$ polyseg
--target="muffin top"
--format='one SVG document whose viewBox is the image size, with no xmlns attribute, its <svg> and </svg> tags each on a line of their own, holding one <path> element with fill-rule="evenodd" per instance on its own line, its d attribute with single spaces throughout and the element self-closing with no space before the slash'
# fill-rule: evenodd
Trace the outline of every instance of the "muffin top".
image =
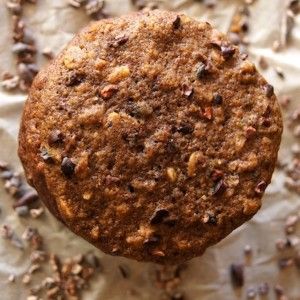
<svg viewBox="0 0 300 300">
<path fill-rule="evenodd" d="M 24 109 L 19 138 L 19 153 L 28 180 L 37 190 L 41 198 L 52 213 L 73 231 L 106 253 L 125 256 L 137 260 L 173 264 L 201 255 L 207 247 L 217 242 L 254 215 L 260 207 L 263 193 L 270 181 L 276 160 L 282 131 L 281 113 L 273 89 L 257 71 L 254 65 L 220 33 L 208 24 L 196 21 L 180 13 L 156 10 L 93 22 L 80 32 L 51 64 L 37 75 Z"/>
</svg>

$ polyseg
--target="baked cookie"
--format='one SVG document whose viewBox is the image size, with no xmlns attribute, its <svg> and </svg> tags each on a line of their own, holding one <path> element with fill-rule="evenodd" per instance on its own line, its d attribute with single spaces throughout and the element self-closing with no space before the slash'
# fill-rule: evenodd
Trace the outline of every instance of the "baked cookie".
<svg viewBox="0 0 300 300">
<path fill-rule="evenodd" d="M 50 211 L 70 229 L 106 253 L 120 255 L 142 261 L 173 264 L 201 255 L 207 247 L 216 243 L 253 216 L 261 206 L 261 198 L 272 177 L 282 132 L 282 122 L 280 110 L 273 89 L 257 71 L 254 65 L 239 53 L 238 48 L 230 44 L 224 35 L 215 30 L 207 23 L 197 22 L 181 13 L 157 11 L 138 13 L 93 23 L 81 31 L 52 63 L 37 75 L 24 109 L 19 138 L 19 152 L 29 183 L 33 185 Z"/>
</svg>

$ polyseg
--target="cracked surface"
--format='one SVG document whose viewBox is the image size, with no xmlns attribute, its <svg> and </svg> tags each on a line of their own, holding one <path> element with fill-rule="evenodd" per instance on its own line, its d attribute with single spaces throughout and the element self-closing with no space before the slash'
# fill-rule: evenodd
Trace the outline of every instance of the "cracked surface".
<svg viewBox="0 0 300 300">
<path fill-rule="evenodd" d="M 238 53 L 238 49 L 228 43 L 227 39 L 207 23 L 201 23 L 177 13 L 154 11 L 149 13 L 137 13 L 122 17 L 93 23 L 80 32 L 54 61 L 37 75 L 26 103 L 20 129 L 19 152 L 28 181 L 35 187 L 50 211 L 73 231 L 107 253 L 157 263 L 177 263 L 202 254 L 207 247 L 217 242 L 254 215 L 260 207 L 263 193 L 270 181 L 275 164 L 282 131 L 281 114 L 273 89 L 258 73 L 254 65 Z"/>
</svg>

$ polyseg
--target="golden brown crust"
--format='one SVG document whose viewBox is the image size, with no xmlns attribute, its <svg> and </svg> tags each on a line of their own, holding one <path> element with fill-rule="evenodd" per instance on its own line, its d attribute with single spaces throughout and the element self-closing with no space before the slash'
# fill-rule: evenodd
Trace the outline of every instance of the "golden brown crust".
<svg viewBox="0 0 300 300">
<path fill-rule="evenodd" d="M 148 13 L 137 13 L 122 17 L 93 23 L 77 35 L 53 63 L 36 77 L 24 109 L 19 138 L 19 152 L 28 180 L 38 191 L 50 211 L 73 231 L 107 253 L 121 255 L 139 260 L 167 263 L 176 263 L 202 254 L 207 247 L 217 242 L 254 215 L 261 206 L 261 197 L 272 176 L 282 133 L 282 123 L 280 110 L 271 86 L 258 74 L 254 65 L 240 55 L 237 49 L 207 23 L 199 23 L 183 15 L 169 12 L 155 11 Z"/>
</svg>

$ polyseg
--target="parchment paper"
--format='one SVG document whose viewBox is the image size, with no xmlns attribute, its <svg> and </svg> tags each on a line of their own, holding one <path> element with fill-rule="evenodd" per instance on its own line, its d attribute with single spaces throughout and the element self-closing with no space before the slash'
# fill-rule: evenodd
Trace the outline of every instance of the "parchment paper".
<svg viewBox="0 0 300 300">
<path fill-rule="evenodd" d="M 299 196 L 286 190 L 283 184 L 284 173 L 276 172 L 264 198 L 263 207 L 257 215 L 249 222 L 235 231 L 219 244 L 209 249 L 204 255 L 189 262 L 179 289 L 185 292 L 188 300 L 245 299 L 245 291 L 247 287 L 254 286 L 262 282 L 268 282 L 271 286 L 277 283 L 282 284 L 291 299 L 300 299 L 300 275 L 294 267 L 280 272 L 277 265 L 278 254 L 275 249 L 274 242 L 278 237 L 284 237 L 283 220 L 287 215 L 300 211 L 300 203 Z M 63 256 L 94 251 L 101 259 L 105 271 L 93 281 L 91 289 L 82 298 L 92 300 L 97 299 L 109 300 L 130 299 L 158 299 L 161 291 L 154 286 L 153 275 L 156 265 L 135 262 L 130 260 L 105 255 L 63 227 L 47 212 L 43 218 L 36 220 L 19 218 L 11 207 L 12 199 L 0 188 L 0 206 L 2 210 L 0 217 L 0 224 L 10 224 L 20 235 L 26 226 L 37 227 L 44 237 L 47 250 Z M 263 73 L 269 82 L 275 86 L 278 95 L 286 94 L 292 97 L 291 112 L 299 106 L 300 92 L 300 18 L 296 20 L 292 44 L 285 50 L 276 54 L 271 50 L 272 42 L 280 37 L 280 24 L 284 10 L 284 0 L 258 0 L 251 7 L 250 29 L 249 38 L 251 42 L 250 53 L 253 60 L 257 62 L 262 54 L 272 65 L 281 67 L 285 74 L 285 80 L 280 79 L 272 67 Z M 28 26 L 35 34 L 39 49 L 49 46 L 56 53 L 69 41 L 77 30 L 88 23 L 89 19 L 82 10 L 77 10 L 68 6 L 64 0 L 39 0 L 36 6 L 29 6 L 25 13 Z M 21 172 L 22 168 L 17 157 L 17 136 L 20 118 L 25 96 L 1 91 L 0 108 L 0 158 L 7 161 Z M 18 250 L 1 239 L 0 244 L 0 299 L 15 300 L 26 299 L 28 292 L 19 280 L 13 284 L 7 284 L 7 278 L 9 274 L 21 275 L 26 271 L 29 264 L 28 253 Z M 167 8 L 182 11 L 198 19 L 207 20 L 225 33 L 228 29 L 231 18 L 237 7 L 243 1 L 221 0 L 215 10 L 206 9 L 199 1 L 170 0 L 161 2 Z M 5 7 L 5 0 L 0 0 L 0 72 L 14 69 L 14 61 L 10 51 L 10 19 Z M 231 286 L 227 267 L 234 261 L 244 262 L 243 249 L 246 244 L 250 244 L 254 250 L 252 262 L 246 269 L 246 284 L 241 293 L 234 292 Z M 133 9 L 129 1 L 119 0 L 107 1 L 107 10 L 114 15 L 121 15 Z M 279 158 L 286 161 L 290 155 L 293 138 L 289 131 L 285 130 Z M 130 278 L 123 279 L 117 267 L 120 263 L 130 268 Z M 268 299 L 275 299 L 275 295 L 272 291 Z M 47 60 L 40 58 L 40 64 L 45 64 Z"/>
</svg>

